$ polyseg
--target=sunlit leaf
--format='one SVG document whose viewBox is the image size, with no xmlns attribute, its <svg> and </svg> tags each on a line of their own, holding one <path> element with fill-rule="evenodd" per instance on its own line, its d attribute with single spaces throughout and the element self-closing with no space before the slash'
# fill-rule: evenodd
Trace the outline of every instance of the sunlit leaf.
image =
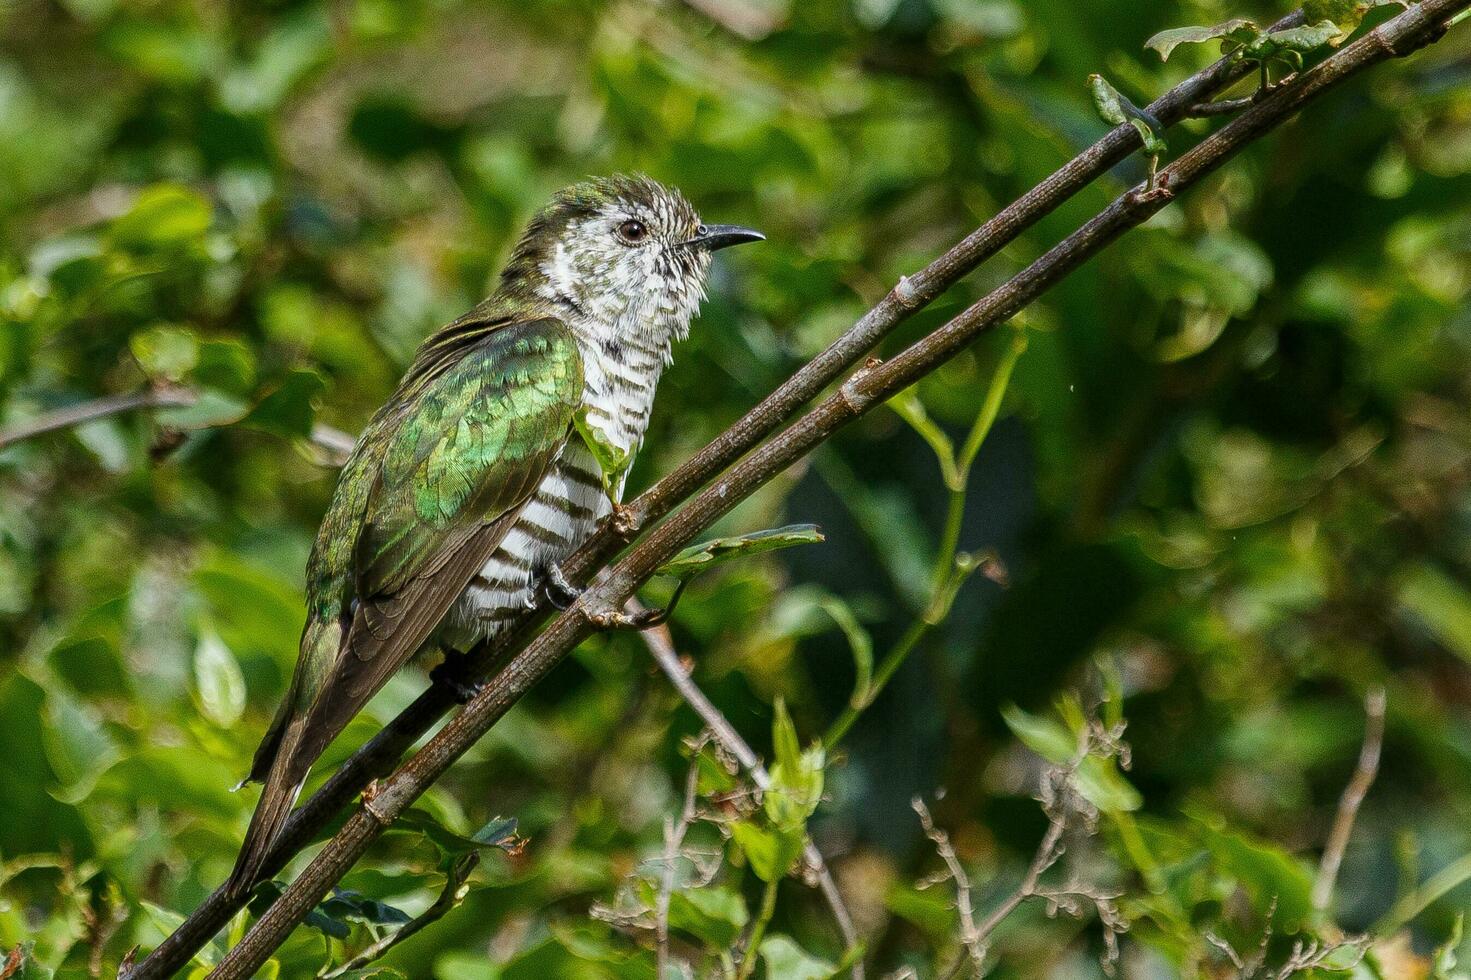
<svg viewBox="0 0 1471 980">
<path fill-rule="evenodd" d="M 1145 47 L 1157 51 L 1163 62 L 1167 60 L 1176 47 L 1182 44 L 1202 43 L 1218 39 L 1238 46 L 1248 43 L 1259 35 L 1259 29 L 1251 20 L 1237 18 L 1211 26 L 1192 26 L 1170 29 L 1155 34 L 1145 42 Z"/>
<path fill-rule="evenodd" d="M 837 967 L 809 954 L 788 937 L 783 935 L 770 935 L 762 941 L 759 952 L 766 963 L 768 976 L 785 980 L 827 980 L 837 974 Z"/>
<path fill-rule="evenodd" d="M 724 887 L 707 887 L 676 891 L 670 895 L 669 921 L 671 928 L 678 929 L 700 938 L 710 949 L 723 950 L 730 947 L 739 937 L 748 922 L 749 914 L 744 900 L 738 892 Z"/>
<path fill-rule="evenodd" d="M 221 727 L 229 728 L 239 720 L 244 710 L 246 697 L 245 681 L 239 665 L 231 651 L 217 635 L 206 631 L 200 636 L 194 657 L 194 673 L 201 709 L 207 717 Z"/>
<path fill-rule="evenodd" d="M 825 538 L 814 524 L 798 524 L 736 536 L 713 539 L 685 549 L 658 569 L 659 574 L 686 579 L 732 559 L 747 557 L 798 545 L 822 542 Z"/>
<path fill-rule="evenodd" d="M 1168 149 L 1163 134 L 1163 127 L 1157 119 L 1138 107 L 1118 91 L 1101 75 L 1093 74 L 1088 77 L 1096 111 L 1104 121 L 1114 125 L 1129 123 L 1140 135 L 1145 153 L 1153 156 L 1163 154 Z"/>
</svg>

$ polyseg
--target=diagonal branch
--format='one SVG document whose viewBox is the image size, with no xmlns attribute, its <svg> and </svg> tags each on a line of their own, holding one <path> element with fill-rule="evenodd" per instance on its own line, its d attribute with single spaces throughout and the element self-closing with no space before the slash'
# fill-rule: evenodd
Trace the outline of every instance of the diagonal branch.
<svg viewBox="0 0 1471 980">
<path fill-rule="evenodd" d="M 731 468 L 718 482 L 698 493 L 667 521 L 655 528 L 525 648 L 511 656 L 487 686 L 383 784 L 371 804 L 360 808 L 210 975 L 220 980 L 250 977 L 380 834 L 574 647 L 593 633 L 592 622 L 616 610 L 689 540 L 841 428 L 953 358 L 981 334 L 1008 319 L 1122 235 L 1158 212 L 1179 192 L 1199 182 L 1246 147 L 1293 116 L 1307 103 L 1380 61 L 1408 54 L 1444 35 L 1448 17 L 1471 7 L 1471 0 L 1424 0 L 1333 54 L 1290 84 L 1283 85 L 1160 172 L 1155 191 L 1128 191 L 1088 223 L 973 306 L 890 361 L 866 365 L 800 419 Z M 564 570 L 581 579 L 598 564 L 607 536 L 601 536 L 579 552 Z M 633 504 L 644 517 L 671 502 L 658 496 L 662 483 Z M 913 297 L 914 287 L 906 279 L 891 296 Z"/>
<path fill-rule="evenodd" d="M 105 418 L 141 409 L 189 407 L 197 403 L 200 393 L 192 388 L 175 385 L 167 385 L 131 393 L 103 397 L 53 410 L 0 431 L 0 451 L 20 442 L 46 434 L 83 425 Z M 323 452 L 326 462 L 340 466 L 352 452 L 356 440 L 345 432 L 318 422 L 311 430 L 310 441 Z"/>
<path fill-rule="evenodd" d="M 1325 912 L 1330 905 L 1338 874 L 1358 811 L 1378 773 L 1385 728 L 1386 692 L 1384 686 L 1375 686 L 1365 695 L 1365 731 L 1356 768 L 1342 794 L 1320 863 L 1311 894 L 1313 908 L 1320 913 Z"/>
<path fill-rule="evenodd" d="M 185 388 L 170 386 L 102 398 L 53 410 L 17 424 L 0 432 L 0 449 L 48 433 L 78 426 L 104 418 L 144 408 L 182 407 L 191 405 L 197 400 L 197 393 Z"/>
<path fill-rule="evenodd" d="M 641 632 L 650 654 L 676 690 L 698 715 L 722 747 L 726 749 L 749 774 L 757 786 L 764 790 L 770 787 L 770 775 L 756 754 L 720 711 L 694 682 L 680 660 L 667 625 L 661 625 Z M 803 859 L 815 871 L 819 888 L 832 913 L 847 952 L 851 954 L 858 945 L 858 936 L 850 914 L 830 870 L 815 843 L 809 839 L 804 846 Z M 850 974 L 853 980 L 864 980 L 864 970 L 861 959 L 854 959 Z"/>
</svg>

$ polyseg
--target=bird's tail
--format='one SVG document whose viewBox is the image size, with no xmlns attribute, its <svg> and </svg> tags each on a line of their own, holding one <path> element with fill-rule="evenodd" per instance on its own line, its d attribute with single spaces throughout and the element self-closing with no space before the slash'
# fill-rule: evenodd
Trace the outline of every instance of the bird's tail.
<svg viewBox="0 0 1471 980">
<path fill-rule="evenodd" d="M 260 877 L 267 859 L 296 802 L 310 768 L 299 764 L 297 751 L 306 722 L 305 713 L 293 712 L 280 728 L 269 770 L 265 775 L 263 789 L 250 823 L 235 866 L 225 886 L 230 896 L 237 897 L 248 893 Z"/>
</svg>

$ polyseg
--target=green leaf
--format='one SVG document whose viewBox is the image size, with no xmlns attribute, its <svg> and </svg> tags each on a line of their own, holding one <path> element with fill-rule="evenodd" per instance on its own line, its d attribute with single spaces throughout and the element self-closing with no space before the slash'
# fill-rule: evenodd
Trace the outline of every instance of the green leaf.
<svg viewBox="0 0 1471 980">
<path fill-rule="evenodd" d="M 1078 747 L 1076 738 L 1061 724 L 1053 720 L 1029 713 L 1014 704 L 1003 706 L 1001 712 L 1003 720 L 1017 738 L 1038 755 L 1054 763 L 1065 762 L 1075 755 Z"/>
<path fill-rule="evenodd" d="M 1193 817 L 1201 832 L 1204 842 L 1220 867 L 1235 879 L 1251 898 L 1253 907 L 1264 910 L 1276 900 L 1276 931 L 1294 931 L 1309 919 L 1312 912 L 1310 895 L 1313 877 L 1306 865 L 1276 845 L 1251 839 L 1243 834 L 1223 829 L 1217 819 Z"/>
<path fill-rule="evenodd" d="M 805 837 L 805 823 L 820 803 L 824 780 L 825 753 L 819 743 L 805 751 L 801 749 L 795 729 L 782 699 L 777 698 L 773 728 L 773 741 L 776 759 L 770 769 L 771 783 L 763 795 L 763 806 L 769 820 L 781 832 L 800 832 L 798 836 Z"/>
<path fill-rule="evenodd" d="M 345 939 L 351 935 L 351 928 L 349 924 L 329 914 L 319 905 L 311 910 L 303 920 L 305 924 L 332 938 Z M 258 884 L 249 905 L 250 912 L 258 918 L 278 899 L 285 889 L 284 883 L 273 880 Z"/>
<path fill-rule="evenodd" d="M 497 848 L 513 854 L 525 843 L 516 833 L 517 823 L 515 818 L 495 818 L 470 836 L 463 835 L 446 827 L 428 811 L 416 807 L 408 810 L 393 823 L 392 830 L 418 833 L 435 845 L 446 857 L 453 858 L 489 847 Z"/>
<path fill-rule="evenodd" d="M 658 569 L 658 574 L 684 579 L 688 579 L 726 561 L 804 544 L 817 543 L 826 539 L 816 526 L 811 524 L 797 524 L 730 537 L 717 538 L 686 548 Z"/>
<path fill-rule="evenodd" d="M 1333 21 L 1325 20 L 1318 23 L 1267 33 L 1247 45 L 1243 54 L 1254 59 L 1279 56 L 1285 52 L 1300 54 L 1312 52 L 1329 45 L 1343 33 Z"/>
<path fill-rule="evenodd" d="M 1093 74 L 1088 77 L 1096 111 L 1104 121 L 1114 125 L 1127 123 L 1133 126 L 1140 135 L 1145 153 L 1151 156 L 1162 155 L 1168 148 L 1162 133 L 1163 127 L 1155 117 L 1134 105 L 1128 98 L 1120 93 L 1101 75 Z"/>
<path fill-rule="evenodd" d="M 200 392 L 198 398 L 190 405 L 161 409 L 155 412 L 155 418 L 160 424 L 170 428 L 188 430 L 210 428 L 233 424 L 245 416 L 249 410 L 248 405 L 239 399 L 220 391 L 207 388 Z"/>
<path fill-rule="evenodd" d="M 1070 762 L 1077 756 L 1079 743 L 1076 731 L 1059 722 L 1028 713 L 1013 704 L 1002 708 L 1003 720 L 1023 744 L 1050 762 L 1061 765 Z M 1075 782 L 1079 793 L 1102 812 L 1109 813 L 1133 811 L 1143 805 L 1139 792 L 1121 775 L 1113 761 L 1090 755 L 1081 761 L 1075 775 Z"/>
<path fill-rule="evenodd" d="M 130 211 L 114 221 L 109 230 L 112 241 L 118 245 L 152 247 L 175 246 L 201 237 L 210 226 L 212 218 L 211 206 L 203 196 L 185 187 L 169 184 L 160 184 L 145 189 L 139 196 Z"/>
<path fill-rule="evenodd" d="M 359 921 L 369 925 L 384 926 L 402 925 L 410 921 L 411 917 L 400 909 L 349 890 L 334 888 L 333 892 L 319 907 L 324 914 L 341 922 Z"/>
<path fill-rule="evenodd" d="M 1238 47 L 1248 44 L 1259 36 L 1260 30 L 1254 22 L 1240 17 L 1212 26 L 1189 26 L 1162 31 L 1149 38 L 1145 43 L 1145 48 L 1156 50 L 1160 55 L 1162 61 L 1167 61 L 1174 49 L 1182 44 L 1206 42 L 1219 39 L 1223 44 L 1223 48 L 1228 44 Z"/>
<path fill-rule="evenodd" d="M 805 844 L 805 831 L 783 831 L 762 827 L 748 820 L 742 820 L 731 825 L 732 838 L 740 848 L 757 877 L 766 882 L 779 880 L 786 875 L 800 855 Z"/>
<path fill-rule="evenodd" d="M 256 360 L 252 349 L 238 340 L 203 340 L 199 345 L 197 364 L 194 370 L 194 378 L 204 387 L 217 389 L 232 396 L 243 397 L 251 392 L 255 383 L 256 373 Z"/>
<path fill-rule="evenodd" d="M 788 937 L 783 935 L 771 935 L 762 941 L 759 951 L 767 966 L 767 976 L 784 980 L 827 980 L 837 974 L 836 966 L 809 954 Z"/>
<path fill-rule="evenodd" d="M 700 938 L 710 950 L 717 951 L 727 949 L 739 938 L 749 920 L 749 913 L 743 898 L 734 888 L 710 887 L 674 892 L 670 895 L 669 926 Z"/>
<path fill-rule="evenodd" d="M 1432 955 L 1432 980 L 1467 980 L 1471 975 L 1458 969 L 1458 951 L 1462 942 L 1465 914 L 1457 913 L 1450 935 L 1447 939 Z"/>
<path fill-rule="evenodd" d="M 264 397 L 242 420 L 242 424 L 265 431 L 289 437 L 306 438 L 311 434 L 316 415 L 315 401 L 325 388 L 325 381 L 315 371 L 299 370 L 293 372 L 276 388 Z"/>
<path fill-rule="evenodd" d="M 823 595 L 817 604 L 845 635 L 854 660 L 855 670 L 854 689 L 849 702 L 857 710 L 867 706 L 872 696 L 871 690 L 873 669 L 873 642 L 871 636 L 858 620 L 851 608 L 844 600 L 832 595 Z"/>
<path fill-rule="evenodd" d="M 1419 564 L 1403 578 L 1398 591 L 1398 604 L 1427 627 L 1445 648 L 1471 664 L 1471 595 L 1462 585 L 1429 564 Z"/>
<path fill-rule="evenodd" d="M 181 381 L 199 363 L 200 345 L 196 334 L 187 328 L 160 324 L 133 334 L 129 342 L 133 355 L 149 378 Z"/>
<path fill-rule="evenodd" d="M 202 713 L 221 728 L 230 728 L 238 722 L 244 711 L 246 700 L 246 688 L 242 670 L 233 654 L 216 633 L 206 631 L 201 634 L 195 651 L 193 667 Z"/>
<path fill-rule="evenodd" d="M 598 463 L 606 487 L 615 487 L 631 465 L 633 460 L 633 454 L 610 442 L 600 428 L 589 423 L 585 406 L 574 415 L 574 425 Z"/>
</svg>

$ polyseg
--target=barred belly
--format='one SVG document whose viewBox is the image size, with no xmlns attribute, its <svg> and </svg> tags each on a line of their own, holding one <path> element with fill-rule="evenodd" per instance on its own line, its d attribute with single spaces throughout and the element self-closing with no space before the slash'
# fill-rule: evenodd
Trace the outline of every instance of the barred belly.
<svg viewBox="0 0 1471 980">
<path fill-rule="evenodd" d="M 494 637 L 535 602 L 534 591 L 546 566 L 568 557 L 590 535 L 599 520 L 612 510 L 602 487 L 598 464 L 583 442 L 574 433 L 504 539 L 450 611 L 441 634 L 442 645 L 454 650 L 466 650 L 479 640 Z"/>
</svg>

